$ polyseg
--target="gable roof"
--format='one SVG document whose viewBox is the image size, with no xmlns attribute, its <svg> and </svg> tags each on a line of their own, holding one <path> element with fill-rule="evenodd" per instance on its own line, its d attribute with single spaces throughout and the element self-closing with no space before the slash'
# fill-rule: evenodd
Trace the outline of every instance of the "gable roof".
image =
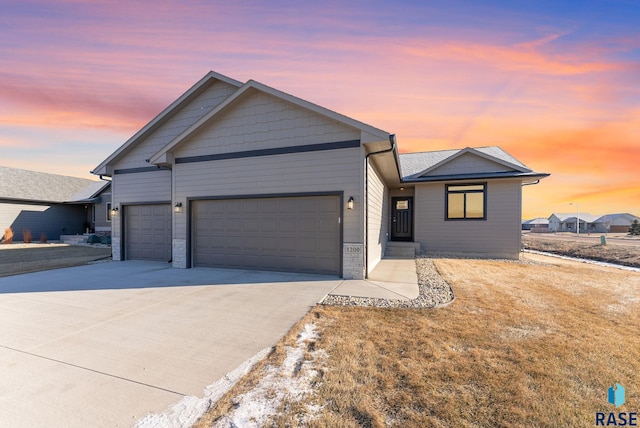
<svg viewBox="0 0 640 428">
<path fill-rule="evenodd" d="M 640 217 L 638 217 L 632 214 L 628 213 L 615 213 L 613 214 L 607 214 L 602 216 L 602 220 L 603 222 L 610 221 L 614 221 L 622 218 L 627 220 L 632 221 L 635 219 L 639 219 L 640 221 Z"/>
<path fill-rule="evenodd" d="M 212 121 L 224 111 L 228 109 L 244 95 L 251 90 L 259 91 L 290 103 L 302 108 L 308 110 L 369 134 L 373 140 L 377 140 L 388 141 L 390 135 L 389 133 L 366 124 L 336 112 L 268 86 L 253 80 L 250 80 L 222 102 L 216 106 L 153 155 L 149 159 L 149 163 L 162 163 L 166 161 L 166 154 L 187 139 L 192 135 Z"/>
<path fill-rule="evenodd" d="M 149 135 L 179 112 L 180 110 L 217 81 L 221 81 L 230 85 L 240 88 L 242 83 L 216 72 L 210 71 L 201 79 L 148 123 L 101 163 L 91 172 L 98 175 L 111 175 L 111 171 L 107 171 L 107 166 L 118 160 L 132 149 L 139 142 Z"/>
<path fill-rule="evenodd" d="M 586 213 L 579 213 L 579 216 L 580 222 L 593 223 L 601 222 L 602 216 L 597 215 L 593 215 L 585 212 Z M 562 222 L 569 220 L 575 221 L 576 217 L 578 213 L 574 212 L 575 213 L 553 213 L 549 218 L 549 219 L 554 216 L 558 218 Z"/>
<path fill-rule="evenodd" d="M 101 201 L 101 197 L 98 195 L 111 185 L 111 181 L 97 181 L 93 182 L 85 188 L 75 194 L 69 199 L 65 202 L 84 203 L 96 203 Z"/>
<path fill-rule="evenodd" d="M 547 225 L 549 224 L 549 220 L 546 218 L 535 218 L 533 219 L 522 221 L 523 226 L 524 225 Z"/>
<path fill-rule="evenodd" d="M 524 177 L 539 178 L 548 176 L 549 174 L 534 172 L 498 146 L 489 146 L 487 147 L 473 148 L 467 147 L 463 149 L 446 150 L 416 153 L 400 154 L 401 173 L 403 182 L 413 182 L 467 179 Z M 467 173 L 463 171 L 453 174 L 425 176 L 430 172 L 467 154 L 470 154 L 495 163 L 509 169 L 509 171 L 491 171 L 480 173 Z"/>
<path fill-rule="evenodd" d="M 98 193 L 108 182 L 98 182 L 87 179 L 6 167 L 0 167 L 0 199 L 16 201 L 35 202 L 62 203 L 76 200 L 76 195 L 82 196 L 92 192 L 91 198 L 99 186 Z"/>
</svg>

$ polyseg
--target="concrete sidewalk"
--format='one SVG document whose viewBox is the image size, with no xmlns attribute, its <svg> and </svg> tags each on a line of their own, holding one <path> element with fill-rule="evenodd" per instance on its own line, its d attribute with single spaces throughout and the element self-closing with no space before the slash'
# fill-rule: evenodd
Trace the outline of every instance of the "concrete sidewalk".
<svg viewBox="0 0 640 428">
<path fill-rule="evenodd" d="M 374 269 L 366 280 L 344 280 L 333 290 L 328 294 L 346 296 L 406 300 L 411 300 L 417 298 L 419 294 L 417 273 L 414 259 L 383 259 Z"/>
</svg>

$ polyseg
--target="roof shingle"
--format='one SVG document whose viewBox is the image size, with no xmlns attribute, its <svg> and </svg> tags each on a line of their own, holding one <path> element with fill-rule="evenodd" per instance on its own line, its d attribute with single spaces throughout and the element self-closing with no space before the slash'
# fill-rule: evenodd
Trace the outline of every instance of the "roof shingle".
<svg viewBox="0 0 640 428">
<path fill-rule="evenodd" d="M 26 201 L 49 202 L 61 203 L 79 200 L 79 198 L 74 198 L 76 195 L 83 196 L 89 191 L 96 189 L 98 185 L 104 186 L 104 183 L 86 179 L 14 168 L 4 167 L 0 166 L 0 199 L 5 199 Z"/>
</svg>

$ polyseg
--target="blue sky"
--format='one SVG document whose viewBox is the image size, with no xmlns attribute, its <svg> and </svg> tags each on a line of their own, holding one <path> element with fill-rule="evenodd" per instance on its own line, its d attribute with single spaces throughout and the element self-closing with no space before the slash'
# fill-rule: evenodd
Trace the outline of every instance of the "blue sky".
<svg viewBox="0 0 640 428">
<path fill-rule="evenodd" d="M 640 2 L 630 1 L 372 1 L 268 1 L 96 1 L 74 0 L 48 1 L 3 1 L 0 5 L 0 165 L 87 177 L 90 170 L 211 69 L 241 81 L 256 80 L 396 134 L 401 151 L 408 152 L 490 145 L 499 145 L 535 170 L 552 173 L 552 177 L 524 190 L 524 210 L 527 217 L 572 210 L 568 202 L 579 202 L 586 212 L 630 211 L 640 215 L 640 172 Z"/>
</svg>

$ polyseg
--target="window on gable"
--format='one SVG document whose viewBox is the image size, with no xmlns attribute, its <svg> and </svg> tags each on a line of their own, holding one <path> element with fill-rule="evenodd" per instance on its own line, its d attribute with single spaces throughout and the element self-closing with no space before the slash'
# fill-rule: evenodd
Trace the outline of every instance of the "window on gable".
<svg viewBox="0 0 640 428">
<path fill-rule="evenodd" d="M 479 184 L 446 185 L 446 220 L 486 220 L 486 183 Z"/>
</svg>

